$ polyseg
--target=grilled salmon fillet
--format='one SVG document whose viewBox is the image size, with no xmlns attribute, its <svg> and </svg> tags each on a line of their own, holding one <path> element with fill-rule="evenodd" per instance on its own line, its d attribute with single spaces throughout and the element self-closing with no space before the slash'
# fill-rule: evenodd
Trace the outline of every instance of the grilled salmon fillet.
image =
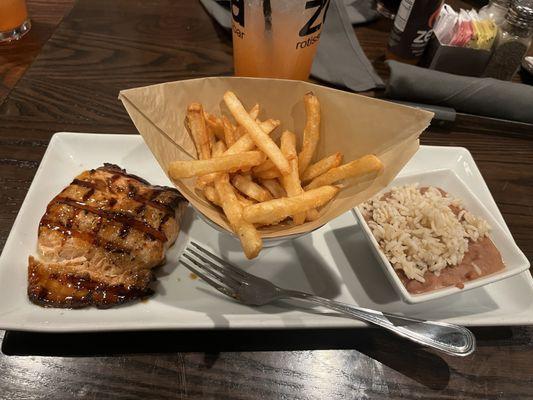
<svg viewBox="0 0 533 400">
<path fill-rule="evenodd" d="M 39 260 L 29 256 L 28 277 L 28 296 L 31 301 L 42 306 L 77 308 L 92 305 L 103 308 L 151 295 L 150 283 L 153 279 L 153 268 L 163 263 L 166 251 L 178 237 L 181 216 L 187 203 L 175 188 L 153 186 L 143 179 L 129 173 L 114 164 L 105 164 L 101 167 L 81 173 L 60 193 L 50 202 L 40 222 L 38 233 L 38 246 Z"/>
</svg>

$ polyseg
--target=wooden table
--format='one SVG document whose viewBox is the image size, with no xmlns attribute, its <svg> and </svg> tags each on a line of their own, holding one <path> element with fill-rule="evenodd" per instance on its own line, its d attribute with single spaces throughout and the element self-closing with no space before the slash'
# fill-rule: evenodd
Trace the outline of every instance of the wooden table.
<svg viewBox="0 0 533 400">
<path fill-rule="evenodd" d="M 292 331 L 106 333 L 98 334 L 37 334 L 17 332 L 0 332 L 2 351 L 0 357 L 0 398 L 13 399 L 48 398 L 239 398 L 362 399 L 403 398 L 434 399 L 438 398 L 517 399 L 533 398 L 533 329 L 529 327 L 474 328 L 480 346 L 475 354 L 465 359 L 444 356 L 400 340 L 378 330 L 318 330 Z M 50 37 L 28 39 L 45 44 L 32 49 L 37 56 L 29 68 L 33 55 L 21 64 L 25 71 L 6 97 L 0 100 L 0 247 L 3 245 L 52 134 L 58 131 L 137 133 L 116 96 L 120 89 L 174 80 L 232 73 L 231 37 L 211 21 L 196 1 L 148 0 L 78 0 Z M 431 127 L 423 137 L 424 144 L 464 146 L 471 151 L 519 245 L 531 260 L 533 256 L 533 152 L 532 133 L 487 121 L 465 119 L 451 126 Z M 358 36 L 369 57 L 383 73 L 380 64 L 390 24 L 383 20 L 357 29 Z M 26 45 L 23 41 L 10 50 L 0 49 L 0 57 L 12 57 L 18 50 L 23 58 Z M 57 0 L 64 12 L 72 2 Z"/>
</svg>

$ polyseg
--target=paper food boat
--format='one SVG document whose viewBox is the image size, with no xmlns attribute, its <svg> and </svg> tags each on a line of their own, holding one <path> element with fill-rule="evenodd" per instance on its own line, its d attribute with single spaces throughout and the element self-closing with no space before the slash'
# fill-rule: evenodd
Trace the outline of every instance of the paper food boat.
<svg viewBox="0 0 533 400">
<path fill-rule="evenodd" d="M 276 140 L 285 129 L 295 132 L 300 142 L 305 122 L 303 95 L 311 90 L 321 102 L 321 134 L 314 161 L 338 151 L 344 154 L 344 163 L 356 159 L 366 154 L 376 154 L 384 164 L 384 170 L 373 180 L 355 185 L 347 181 L 345 187 L 321 212 L 321 216 L 317 220 L 293 227 L 288 223 L 259 229 L 263 237 L 279 237 L 313 230 L 356 206 L 387 186 L 415 153 L 419 145 L 418 137 L 429 124 L 432 118 L 432 113 L 396 104 L 300 81 L 269 79 L 226 77 L 212 77 L 166 83 L 121 91 L 119 96 L 136 127 L 161 166 L 168 176 L 168 165 L 175 160 L 188 160 L 196 157 L 195 147 L 184 125 L 187 107 L 192 102 L 201 102 L 206 111 L 218 115 L 222 113 L 230 115 L 222 100 L 224 92 L 231 89 L 248 109 L 258 102 L 261 106 L 260 119 L 273 118 L 281 121 L 281 125 L 271 136 Z M 197 211 L 227 230 L 231 230 L 222 211 L 207 201 L 201 192 L 194 188 L 194 179 L 172 180 L 175 185 Z"/>
</svg>

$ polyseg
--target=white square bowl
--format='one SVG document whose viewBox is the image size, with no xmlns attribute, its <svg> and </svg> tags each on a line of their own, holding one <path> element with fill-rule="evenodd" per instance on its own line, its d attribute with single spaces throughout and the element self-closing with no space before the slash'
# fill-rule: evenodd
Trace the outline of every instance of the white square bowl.
<svg viewBox="0 0 533 400">
<path fill-rule="evenodd" d="M 442 169 L 398 177 L 385 189 L 380 193 L 385 193 L 392 187 L 417 183 L 421 186 L 435 186 L 444 190 L 453 197 L 461 199 L 464 207 L 476 216 L 484 218 L 492 228 L 489 235 L 502 256 L 505 268 L 492 274 L 480 278 L 465 282 L 463 289 L 452 286 L 418 294 L 408 292 L 389 261 L 381 249 L 359 209 L 355 208 L 354 213 L 363 230 L 365 237 L 371 244 L 371 249 L 378 260 L 391 284 L 404 301 L 411 303 L 418 303 L 460 293 L 505 279 L 525 271 L 529 268 L 529 261 L 518 247 L 510 234 L 499 224 L 491 213 L 453 170 L 449 169 Z"/>
</svg>

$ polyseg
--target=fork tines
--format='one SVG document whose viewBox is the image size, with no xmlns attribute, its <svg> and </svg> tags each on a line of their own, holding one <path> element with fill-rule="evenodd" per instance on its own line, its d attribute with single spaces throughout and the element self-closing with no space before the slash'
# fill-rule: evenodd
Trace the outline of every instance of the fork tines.
<svg viewBox="0 0 533 400">
<path fill-rule="evenodd" d="M 191 241 L 183 253 L 179 261 L 183 265 L 219 291 L 231 297 L 235 298 L 237 289 L 242 283 L 242 281 L 248 274 L 227 262 L 203 247 L 196 243 Z"/>
</svg>

